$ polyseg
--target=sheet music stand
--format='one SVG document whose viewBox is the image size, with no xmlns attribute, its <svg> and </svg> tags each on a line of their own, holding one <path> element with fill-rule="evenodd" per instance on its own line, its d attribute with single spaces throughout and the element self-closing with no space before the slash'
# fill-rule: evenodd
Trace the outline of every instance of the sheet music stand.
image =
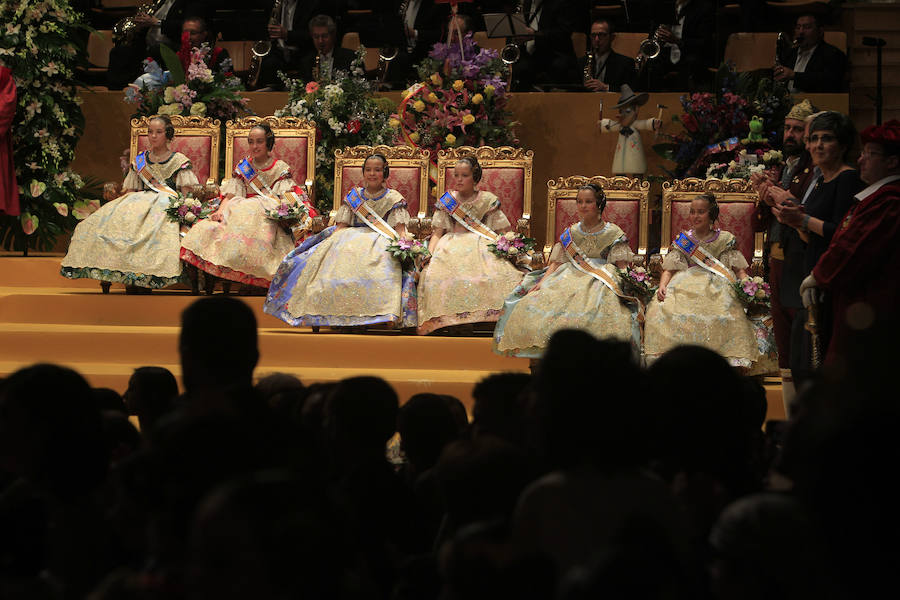
<svg viewBox="0 0 900 600">
<path fill-rule="evenodd" d="M 488 38 L 503 38 L 507 37 L 526 38 L 530 38 L 534 37 L 534 33 L 529 33 L 529 28 L 521 14 L 503 13 L 487 13 L 483 15 Z"/>
</svg>

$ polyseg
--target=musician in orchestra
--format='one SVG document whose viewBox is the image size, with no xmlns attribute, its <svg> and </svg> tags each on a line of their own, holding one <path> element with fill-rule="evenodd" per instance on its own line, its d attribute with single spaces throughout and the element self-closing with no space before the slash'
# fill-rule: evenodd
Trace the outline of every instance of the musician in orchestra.
<svg viewBox="0 0 900 600">
<path fill-rule="evenodd" d="M 636 356 L 640 353 L 640 327 L 637 317 L 639 305 L 637 300 L 625 298 L 615 267 L 624 268 L 634 260 L 625 233 L 616 225 L 603 219 L 606 197 L 602 188 L 594 183 L 579 188 L 576 199 L 579 221 L 565 230 L 551 251 L 549 268 L 530 272 L 506 301 L 504 311 L 494 331 L 494 349 L 497 353 L 536 359 L 542 355 L 552 335 L 560 329 L 581 329 L 599 338 L 611 337 L 631 342 Z"/>
<path fill-rule="evenodd" d="M 655 38 L 661 45 L 661 51 L 658 57 L 650 61 L 647 70 L 649 77 L 648 89 L 654 91 L 693 91 L 709 84 L 713 78 L 709 68 L 714 66 L 715 55 L 714 38 L 711 32 L 715 31 L 715 8 L 710 0 L 676 0 L 674 12 L 663 10 L 663 23 L 655 31 Z"/>
<path fill-rule="evenodd" d="M 299 77 L 304 81 L 318 80 L 323 81 L 332 81 L 335 72 L 340 71 L 349 72 L 352 63 L 356 57 L 355 51 L 336 46 L 337 38 L 337 27 L 335 21 L 327 15 L 318 15 L 309 20 L 309 32 L 315 49 L 301 58 L 299 64 Z"/>
<path fill-rule="evenodd" d="M 748 263 L 737 247 L 737 240 L 733 234 L 715 227 L 720 210 L 714 194 L 704 193 L 692 200 L 690 207 L 690 230 L 680 232 L 663 260 L 663 271 L 656 296 L 648 306 L 645 323 L 644 353 L 647 359 L 652 360 L 678 345 L 689 344 L 704 346 L 719 353 L 735 366 L 750 367 L 760 356 L 754 328 L 732 286 L 733 282 L 747 276 Z"/>
<path fill-rule="evenodd" d="M 791 92 L 801 91 L 811 93 L 841 92 L 846 90 L 845 77 L 847 65 L 847 57 L 841 50 L 824 41 L 824 30 L 818 16 L 808 12 L 797 17 L 794 32 L 795 39 L 800 42 L 787 57 L 779 57 L 783 63 L 776 66 L 774 71 L 775 79 L 787 83 Z"/>
<path fill-rule="evenodd" d="M 250 286 L 268 288 L 282 259 L 294 248 L 293 238 L 279 223 L 267 217 L 265 210 L 274 210 L 283 202 L 291 202 L 281 197 L 287 192 L 295 191 L 296 186 L 287 163 L 274 157 L 275 134 L 267 123 L 261 123 L 254 126 L 248 134 L 249 156 L 239 164 L 231 178 L 224 180 L 220 190 L 224 197 L 217 210 L 206 219 L 193 226 L 182 242 L 181 259 L 205 272 L 229 282 L 234 281 Z"/>
<path fill-rule="evenodd" d="M 519 61 L 513 65 L 514 91 L 532 91 L 533 84 L 548 84 L 569 83 L 579 80 L 580 75 L 577 71 L 577 62 L 571 40 L 572 31 L 586 31 L 586 24 L 580 18 L 580 3 L 569 0 L 524 0 L 522 15 L 527 26 L 527 32 L 532 37 L 521 45 L 522 49 Z"/>
<path fill-rule="evenodd" d="M 618 92 L 623 84 L 635 87 L 636 72 L 634 58 L 625 56 L 612 50 L 612 44 L 615 38 L 615 31 L 611 23 L 603 18 L 592 22 L 590 33 L 590 50 L 579 61 L 579 70 L 583 75 L 584 85 L 587 90 L 597 92 Z"/>
<path fill-rule="evenodd" d="M 482 169 L 476 157 L 464 157 L 456 163 L 453 174 L 454 191 L 445 193 L 435 205 L 432 234 L 428 245 L 431 256 L 430 262 L 422 270 L 419 287 L 418 334 L 423 335 L 448 326 L 497 321 L 502 310 L 505 298 L 517 287 L 523 276 L 510 260 L 493 255 L 487 246 L 510 229 L 511 225 L 501 208 L 499 199 L 493 193 L 476 189 L 482 175 Z"/>
<path fill-rule="evenodd" d="M 411 264 L 401 262 L 387 251 L 388 246 L 400 238 L 408 238 L 406 226 L 410 218 L 406 201 L 399 192 L 386 186 L 390 171 L 387 158 L 380 154 L 371 154 L 362 166 L 364 185 L 350 191 L 335 216 L 335 224 L 309 238 L 284 258 L 272 283 L 264 307 L 265 312 L 295 326 L 353 326 L 384 325 L 396 327 L 412 327 L 416 325 L 415 267 Z"/>
<path fill-rule="evenodd" d="M 79 223 L 74 232 L 67 254 L 62 260 L 61 275 L 70 278 L 91 278 L 106 282 L 124 282 L 127 291 L 134 293 L 182 282 L 182 267 L 179 255 L 181 244 L 178 224 L 170 220 L 165 212 L 175 191 L 188 192 L 199 185 L 189 158 L 183 154 L 171 151 L 167 145 L 174 138 L 174 128 L 168 116 L 154 116 L 148 124 L 149 150 L 141 153 L 129 169 L 123 184 L 123 195 L 108 203 Z"/>
</svg>

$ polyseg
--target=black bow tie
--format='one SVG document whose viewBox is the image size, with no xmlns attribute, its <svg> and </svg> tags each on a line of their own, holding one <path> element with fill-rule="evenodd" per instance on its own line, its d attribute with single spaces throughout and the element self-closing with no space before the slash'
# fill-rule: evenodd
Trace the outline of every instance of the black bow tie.
<svg viewBox="0 0 900 600">
<path fill-rule="evenodd" d="M 627 137 L 631 135 L 634 131 L 632 128 L 628 127 L 622 127 L 620 130 L 620 134 Z"/>
</svg>

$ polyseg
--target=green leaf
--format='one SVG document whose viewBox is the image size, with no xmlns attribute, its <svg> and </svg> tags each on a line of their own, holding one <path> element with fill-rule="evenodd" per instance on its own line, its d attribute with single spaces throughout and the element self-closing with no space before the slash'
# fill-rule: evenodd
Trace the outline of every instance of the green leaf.
<svg viewBox="0 0 900 600">
<path fill-rule="evenodd" d="M 159 50 L 167 69 L 170 73 L 172 86 L 176 86 L 185 83 L 185 75 L 183 67 L 180 60 L 175 51 L 163 44 L 159 46 Z"/>
</svg>

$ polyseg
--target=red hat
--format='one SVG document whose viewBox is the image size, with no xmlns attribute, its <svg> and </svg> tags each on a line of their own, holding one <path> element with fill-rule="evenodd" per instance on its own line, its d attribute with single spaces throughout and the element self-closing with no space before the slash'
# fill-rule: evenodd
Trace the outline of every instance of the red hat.
<svg viewBox="0 0 900 600">
<path fill-rule="evenodd" d="M 861 134 L 862 143 L 874 143 L 895 148 L 900 148 L 900 121 L 893 119 L 880 125 L 870 126 L 863 130 Z"/>
</svg>

